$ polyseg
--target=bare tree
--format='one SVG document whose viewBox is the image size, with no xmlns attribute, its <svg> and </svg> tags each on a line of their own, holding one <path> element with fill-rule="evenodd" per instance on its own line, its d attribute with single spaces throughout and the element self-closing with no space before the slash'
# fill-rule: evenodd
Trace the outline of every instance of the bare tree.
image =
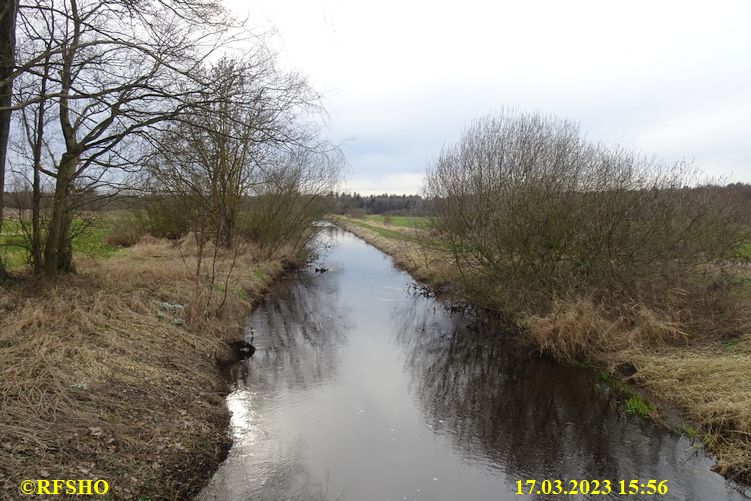
<svg viewBox="0 0 751 501">
<path fill-rule="evenodd" d="M 43 265 L 42 254 L 43 237 L 42 230 L 42 161 L 44 152 L 48 145 L 45 130 L 56 117 L 47 113 L 50 104 L 46 99 L 35 104 L 22 108 L 19 122 L 23 129 L 25 140 L 23 146 L 19 147 L 18 158 L 24 158 L 28 152 L 30 156 L 28 160 L 31 167 L 31 179 L 26 179 L 26 186 L 31 185 L 31 223 L 30 228 L 25 228 L 29 245 L 29 252 L 34 274 L 41 274 Z M 45 95 L 50 75 L 49 55 L 40 69 L 40 78 L 33 81 L 34 86 L 18 89 L 17 96 L 18 100 L 23 100 L 30 95 Z M 26 177 L 23 169 L 14 169 L 16 175 L 22 178 Z M 18 219 L 23 225 L 23 218 Z"/>
<path fill-rule="evenodd" d="M 17 0 L 5 0 L 0 9 L 0 234 L 3 226 L 4 204 L 5 178 L 7 154 L 11 118 L 12 86 L 13 82 L 12 75 L 15 64 L 15 38 L 17 7 Z M 0 259 L 0 279 L 6 274 L 2 261 Z"/>
<path fill-rule="evenodd" d="M 248 200 L 242 229 L 243 233 L 257 243 L 264 257 L 272 256 L 285 247 L 294 254 L 304 249 L 314 235 L 316 228 L 313 223 L 320 220 L 334 209 L 335 202 L 329 194 L 339 181 L 339 177 L 345 162 L 342 152 L 338 148 L 331 146 L 314 150 L 301 147 L 288 151 L 280 152 L 270 169 L 264 172 L 264 182 L 255 184 Z"/>
<path fill-rule="evenodd" d="M 254 187 L 268 182 L 268 172 L 274 168 L 278 150 L 303 147 L 315 150 L 321 146 L 316 137 L 319 129 L 301 119 L 317 109 L 317 96 L 299 75 L 281 72 L 276 69 L 273 56 L 260 46 L 256 52 L 241 59 L 221 59 L 207 71 L 207 78 L 211 83 L 206 89 L 206 94 L 196 99 L 192 107 L 175 119 L 171 126 L 155 143 L 151 173 L 171 194 L 191 198 L 197 221 L 207 222 L 212 236 L 200 233 L 222 247 L 229 247 L 233 241 L 243 198 L 248 196 Z"/>
<path fill-rule="evenodd" d="M 45 274 L 53 275 L 61 271 L 73 271 L 71 228 L 74 212 L 81 204 L 78 194 L 97 188 L 112 191 L 121 188 L 121 174 L 140 169 L 144 141 L 158 126 L 179 116 L 196 96 L 204 93 L 206 82 L 197 71 L 207 58 L 230 37 L 229 23 L 218 3 L 207 1 L 162 1 L 132 2 L 124 0 L 37 0 L 19 10 L 19 28 L 23 35 L 19 42 L 19 53 L 24 56 L 15 71 L 22 82 L 45 79 L 45 91 L 17 101 L 12 108 L 19 109 L 45 102 L 54 110 L 57 121 L 45 128 L 44 157 L 35 162 L 41 173 L 54 179 L 54 195 L 43 258 Z"/>
<path fill-rule="evenodd" d="M 682 163 L 665 166 L 625 150 L 587 142 L 576 123 L 539 114 L 504 113 L 478 119 L 467 128 L 457 143 L 445 147 L 427 176 L 427 193 L 434 198 L 435 229 L 453 254 L 459 269 L 465 272 L 466 285 L 480 297 L 491 298 L 511 312 L 544 310 L 554 297 L 585 290 L 593 294 L 637 295 L 645 283 L 655 287 L 679 283 L 695 265 L 725 259 L 741 238 L 739 226 L 733 223 L 737 205 L 714 189 L 695 189 L 700 180 L 694 169 Z"/>
</svg>

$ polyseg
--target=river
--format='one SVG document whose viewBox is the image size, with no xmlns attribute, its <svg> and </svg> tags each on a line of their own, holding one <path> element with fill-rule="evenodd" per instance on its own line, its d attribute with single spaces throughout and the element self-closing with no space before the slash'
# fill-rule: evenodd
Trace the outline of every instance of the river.
<svg viewBox="0 0 751 501">
<path fill-rule="evenodd" d="M 394 268 L 389 257 L 350 234 L 331 226 L 319 237 L 328 247 L 317 264 L 280 281 L 247 321 L 246 336 L 258 348 L 253 356 L 234 367 L 235 386 L 228 398 L 234 444 L 228 456 L 198 499 L 205 500 L 390 500 L 657 499 L 702 500 L 735 500 L 750 499 L 710 469 L 712 462 L 686 438 L 652 422 L 624 412 L 590 371 L 562 366 L 528 354 L 507 337 L 467 314 L 453 311 L 437 300 L 414 293 L 410 276 Z M 599 480 L 601 493 L 605 491 L 604 479 L 611 480 L 611 495 L 536 495 L 544 479 L 561 479 L 564 490 L 573 487 L 569 480 Z M 635 480 L 646 485 L 649 480 L 667 481 L 668 495 L 616 495 L 620 480 Z M 518 481 L 538 480 L 531 494 L 517 494 Z M 316 273 L 314 267 L 326 267 L 326 273 Z"/>
</svg>

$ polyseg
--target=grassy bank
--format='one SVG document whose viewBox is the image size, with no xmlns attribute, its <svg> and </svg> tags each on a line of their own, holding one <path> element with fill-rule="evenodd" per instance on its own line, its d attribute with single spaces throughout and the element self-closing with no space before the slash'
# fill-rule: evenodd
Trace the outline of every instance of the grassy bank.
<svg viewBox="0 0 751 501">
<path fill-rule="evenodd" d="M 233 358 L 228 342 L 239 337 L 244 317 L 269 284 L 285 270 L 282 259 L 255 260 L 253 249 L 246 245 L 239 254 L 218 252 L 216 275 L 223 278 L 210 287 L 195 279 L 196 251 L 189 237 L 180 243 L 147 238 L 136 246 L 102 257 L 77 257 L 78 274 L 50 282 L 24 278 L 0 286 L 0 354 L 2 406 L 0 410 L 0 498 L 17 499 L 19 483 L 25 479 L 107 479 L 114 499 L 187 499 L 204 485 L 230 444 L 227 434 L 228 413 L 223 399 L 228 389 L 217 362 Z"/>
<path fill-rule="evenodd" d="M 684 291 L 676 290 L 671 300 L 676 310 L 674 317 L 651 310 L 634 301 L 624 306 L 629 310 L 617 316 L 584 298 L 558 301 L 550 314 L 521 317 L 516 319 L 524 340 L 538 350 L 552 355 L 566 363 L 583 363 L 600 371 L 608 384 L 624 388 L 624 411 L 639 414 L 648 414 L 657 420 L 665 417 L 659 408 L 647 404 L 627 389 L 624 383 L 645 389 L 657 401 L 668 402 L 679 409 L 685 422 L 682 427 L 691 438 L 702 442 L 707 450 L 716 456 L 716 469 L 727 477 L 746 482 L 751 481 L 751 347 L 751 333 L 747 327 L 739 334 L 711 328 L 737 315 L 733 321 L 742 326 L 751 310 L 751 296 L 729 306 L 713 300 L 709 286 L 700 304 L 690 303 Z M 476 296 L 458 286 L 461 279 L 450 255 L 433 242 L 426 246 L 420 244 L 420 237 L 413 227 L 390 225 L 381 221 L 340 218 L 337 223 L 393 257 L 396 264 L 427 285 L 454 292 L 469 302 L 483 306 L 492 305 L 492 298 Z M 751 271 L 739 267 L 735 272 L 737 281 L 751 283 Z M 424 239 L 431 240 L 431 235 L 422 235 Z"/>
<path fill-rule="evenodd" d="M 417 229 L 425 228 L 428 222 L 427 218 L 423 216 L 393 216 L 387 215 L 373 214 L 364 216 L 367 223 L 374 223 L 382 225 L 393 226 L 404 228 L 419 228 Z"/>
</svg>

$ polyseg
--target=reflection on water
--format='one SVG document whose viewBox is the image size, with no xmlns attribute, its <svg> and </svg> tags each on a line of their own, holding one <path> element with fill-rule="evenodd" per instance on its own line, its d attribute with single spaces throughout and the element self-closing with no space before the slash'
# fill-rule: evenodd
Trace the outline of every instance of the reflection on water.
<svg viewBox="0 0 751 501">
<path fill-rule="evenodd" d="M 354 500 L 457 499 L 488 500 L 545 498 L 515 495 L 517 479 L 555 479 L 668 480 L 669 499 L 702 500 L 745 499 L 709 469 L 712 462 L 693 451 L 690 442 L 653 424 L 621 413 L 587 371 L 557 366 L 519 351 L 505 336 L 464 315 L 452 314 L 433 299 L 408 294 L 409 277 L 393 269 L 388 258 L 354 237 L 332 227 L 321 237 L 336 244 L 322 260 L 331 271 L 320 275 L 306 270 L 277 285 L 249 320 L 246 334 L 258 349 L 253 357 L 237 365 L 237 389 L 228 397 L 235 443 L 229 456 L 199 499 L 208 500 L 350 499 Z"/>
</svg>

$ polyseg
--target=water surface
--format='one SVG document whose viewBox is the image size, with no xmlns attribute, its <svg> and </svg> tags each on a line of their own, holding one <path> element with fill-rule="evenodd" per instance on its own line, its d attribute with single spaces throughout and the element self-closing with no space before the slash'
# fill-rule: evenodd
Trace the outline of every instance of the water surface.
<svg viewBox="0 0 751 501">
<path fill-rule="evenodd" d="M 689 440 L 646 420 L 623 413 L 589 371 L 559 366 L 521 351 L 502 333 L 493 331 L 470 316 L 450 311 L 436 300 L 411 293 L 411 277 L 393 268 L 390 258 L 350 234 L 331 227 L 320 238 L 331 246 L 316 265 L 330 269 L 325 274 L 306 269 L 278 283 L 248 321 L 246 335 L 258 349 L 253 356 L 236 367 L 236 387 L 228 398 L 234 446 L 199 500 L 483 500 L 578 499 L 582 496 L 516 495 L 516 480 L 539 479 L 610 479 L 615 487 L 618 480 L 668 480 L 668 496 L 590 496 L 594 499 L 742 500 L 749 499 L 710 470 L 712 462 L 693 448 Z"/>
</svg>

